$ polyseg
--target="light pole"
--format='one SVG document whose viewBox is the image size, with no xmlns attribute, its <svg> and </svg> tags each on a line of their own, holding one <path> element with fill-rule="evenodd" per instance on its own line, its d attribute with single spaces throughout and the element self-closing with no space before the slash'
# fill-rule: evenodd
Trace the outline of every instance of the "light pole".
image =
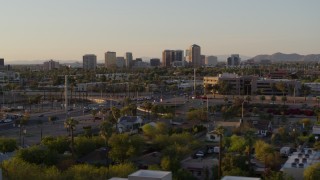
<svg viewBox="0 0 320 180">
<path fill-rule="evenodd" d="M 244 115 L 244 101 L 245 103 L 244 99 L 242 103 L 241 116 L 241 121 L 243 121 Z"/>
</svg>

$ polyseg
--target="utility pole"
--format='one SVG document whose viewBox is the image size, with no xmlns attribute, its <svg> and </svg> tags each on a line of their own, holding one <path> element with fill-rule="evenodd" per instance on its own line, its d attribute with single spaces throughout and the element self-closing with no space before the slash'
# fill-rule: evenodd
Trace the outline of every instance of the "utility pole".
<svg viewBox="0 0 320 180">
<path fill-rule="evenodd" d="M 196 69 L 194 67 L 194 99 L 196 96 Z"/>
<path fill-rule="evenodd" d="M 65 75 L 65 111 L 67 117 L 68 109 L 68 77 L 69 76 Z"/>
</svg>

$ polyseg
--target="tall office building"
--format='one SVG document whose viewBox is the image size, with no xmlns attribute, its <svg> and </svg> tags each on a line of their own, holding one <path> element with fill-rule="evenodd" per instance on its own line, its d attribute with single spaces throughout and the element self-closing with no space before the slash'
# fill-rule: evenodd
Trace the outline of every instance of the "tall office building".
<svg viewBox="0 0 320 180">
<path fill-rule="evenodd" d="M 194 44 L 190 46 L 189 51 L 189 62 L 192 67 L 201 67 L 201 50 L 200 46 L 199 46 L 195 44 Z"/>
<path fill-rule="evenodd" d="M 184 54 L 183 50 L 175 50 L 174 53 L 174 57 L 173 61 L 181 61 L 179 62 L 183 61 Z"/>
<path fill-rule="evenodd" d="M 131 52 L 126 52 L 125 57 L 125 64 L 127 68 L 130 68 L 132 66 L 133 56 Z"/>
<path fill-rule="evenodd" d="M 153 67 L 157 67 L 161 65 L 160 61 L 161 60 L 157 58 L 153 58 L 151 59 L 150 60 L 150 66 Z"/>
<path fill-rule="evenodd" d="M 43 69 L 45 70 L 49 70 L 58 69 L 60 66 L 59 62 L 53 61 L 54 60 L 50 60 L 48 61 L 43 63 Z"/>
<path fill-rule="evenodd" d="M 118 68 L 122 68 L 126 67 L 126 62 L 124 57 L 117 57 L 116 60 L 116 64 Z"/>
<path fill-rule="evenodd" d="M 108 68 L 116 67 L 116 52 L 111 52 L 109 51 L 105 53 L 105 67 Z"/>
<path fill-rule="evenodd" d="M 205 66 L 208 67 L 213 67 L 217 65 L 218 61 L 217 60 L 217 56 L 206 56 L 205 61 Z"/>
<path fill-rule="evenodd" d="M 240 65 L 240 61 L 241 61 L 239 54 L 232 54 L 230 58 L 229 56 L 227 59 L 227 67 L 236 67 Z"/>
<path fill-rule="evenodd" d="M 180 67 L 184 65 L 184 54 L 182 50 L 164 50 L 162 54 L 162 65 L 165 67 L 169 67 L 173 66 L 177 67 L 178 66 Z"/>
<path fill-rule="evenodd" d="M 95 70 L 97 65 L 97 59 L 96 55 L 92 54 L 86 54 L 88 55 L 84 55 L 83 58 L 83 69 L 86 70 Z"/>
<path fill-rule="evenodd" d="M 4 68 L 4 59 L 2 58 L 0 58 L 0 68 Z"/>
<path fill-rule="evenodd" d="M 162 54 L 162 66 L 165 67 L 170 67 L 171 65 L 172 60 L 173 62 L 174 55 L 174 51 L 170 50 L 164 50 Z"/>
</svg>

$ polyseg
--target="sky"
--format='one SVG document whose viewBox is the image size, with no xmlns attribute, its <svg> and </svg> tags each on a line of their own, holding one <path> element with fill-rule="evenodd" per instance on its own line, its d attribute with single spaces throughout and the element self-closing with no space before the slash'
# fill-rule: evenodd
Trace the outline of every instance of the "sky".
<svg viewBox="0 0 320 180">
<path fill-rule="evenodd" d="M 320 15 L 319 10 L 320 0 L 269 0 L 265 1 L 251 0 L 0 0 L 0 58 L 4 58 L 6 63 L 30 62 L 37 60 L 76 60 L 81 61 L 84 54 L 96 54 L 100 63 L 104 58 L 104 53 L 108 51 L 116 51 L 118 56 L 123 56 L 125 52 L 132 52 L 134 57 L 160 57 L 163 49 L 186 49 L 193 44 L 199 44 L 203 55 L 223 55 L 235 53 L 251 57 L 260 54 L 272 54 L 277 52 L 307 54 L 315 54 L 320 53 Z"/>
</svg>

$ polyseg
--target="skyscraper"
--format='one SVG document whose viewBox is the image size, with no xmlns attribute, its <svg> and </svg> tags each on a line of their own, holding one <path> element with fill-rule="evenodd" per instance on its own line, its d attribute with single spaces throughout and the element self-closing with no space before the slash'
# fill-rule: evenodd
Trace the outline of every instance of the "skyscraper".
<svg viewBox="0 0 320 180">
<path fill-rule="evenodd" d="M 229 56 L 227 59 L 227 67 L 235 67 L 240 65 L 240 59 L 241 61 L 239 54 L 232 54 L 230 58 Z"/>
<path fill-rule="evenodd" d="M 171 62 L 173 62 L 174 55 L 174 51 L 170 50 L 164 50 L 162 54 L 162 66 L 165 67 L 169 67 L 171 66 Z"/>
<path fill-rule="evenodd" d="M 150 58 L 150 65 L 151 67 L 155 67 L 160 66 L 161 62 L 160 64 L 160 59 L 156 58 L 152 58 L 151 60 Z"/>
<path fill-rule="evenodd" d="M 127 68 L 130 68 L 132 65 L 133 57 L 131 52 L 126 52 L 125 57 L 125 64 Z"/>
<path fill-rule="evenodd" d="M 126 67 L 126 62 L 124 57 L 117 57 L 116 60 L 116 64 L 118 68 L 122 68 Z"/>
<path fill-rule="evenodd" d="M 184 55 L 183 50 L 164 50 L 162 54 L 162 64 L 164 67 L 179 66 L 179 67 L 184 65 Z"/>
<path fill-rule="evenodd" d="M 49 70 L 58 69 L 60 66 L 59 62 L 53 61 L 54 60 L 50 60 L 48 61 L 43 63 L 43 69 L 45 70 Z"/>
<path fill-rule="evenodd" d="M 109 51 L 105 53 L 105 67 L 108 68 L 116 67 L 116 52 L 111 52 Z"/>
<path fill-rule="evenodd" d="M 0 58 L 0 68 L 3 68 L 4 66 L 4 59 L 2 58 Z"/>
<path fill-rule="evenodd" d="M 96 55 L 92 54 L 86 54 L 88 55 L 84 55 L 83 58 L 83 69 L 86 70 L 95 70 L 97 65 L 97 59 Z"/>
<path fill-rule="evenodd" d="M 205 65 L 208 67 L 212 67 L 216 66 L 218 61 L 217 60 L 217 56 L 206 56 L 205 61 Z"/>
<path fill-rule="evenodd" d="M 195 44 L 194 44 L 190 46 L 189 51 L 189 63 L 191 63 L 190 65 L 193 67 L 200 67 L 201 65 L 201 50 L 200 46 L 199 46 Z"/>
</svg>

